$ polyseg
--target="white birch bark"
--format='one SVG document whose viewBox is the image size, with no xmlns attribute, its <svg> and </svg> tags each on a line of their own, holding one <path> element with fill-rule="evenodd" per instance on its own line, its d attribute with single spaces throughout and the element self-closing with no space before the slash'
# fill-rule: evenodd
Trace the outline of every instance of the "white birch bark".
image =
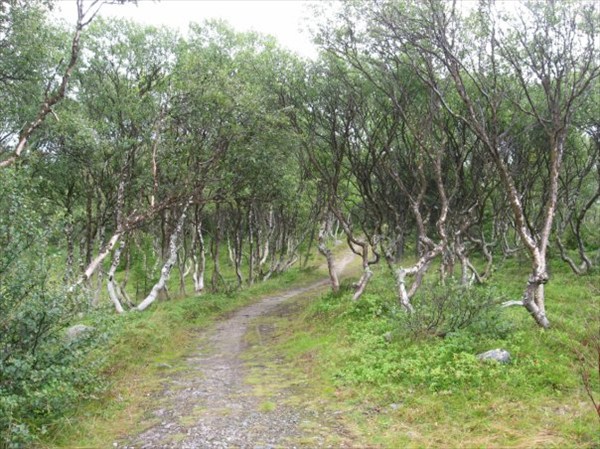
<svg viewBox="0 0 600 449">
<path fill-rule="evenodd" d="M 205 247 L 202 230 L 202 222 L 200 221 L 197 225 L 196 230 L 196 234 L 198 241 L 199 259 L 195 251 L 193 252 L 194 266 L 194 271 L 192 276 L 194 283 L 194 289 L 196 293 L 201 293 L 204 289 L 204 281 L 206 262 Z"/>
<path fill-rule="evenodd" d="M 401 268 L 395 271 L 395 278 L 397 290 L 397 295 L 399 299 L 401 305 L 407 313 L 414 313 L 414 308 L 411 303 L 405 284 L 405 279 L 408 272 L 406 269 Z"/>
<path fill-rule="evenodd" d="M 100 0 L 92 0 L 87 7 L 84 4 L 84 0 L 76 0 L 77 14 L 77 21 L 71 43 L 70 56 L 68 64 L 62 75 L 60 83 L 55 92 L 51 96 L 49 92 L 51 85 L 49 82 L 44 96 L 44 100 L 40 106 L 37 115 L 35 119 L 26 125 L 20 133 L 17 144 L 12 156 L 6 160 L 0 161 L 0 168 L 8 167 L 16 162 L 22 155 L 31 136 L 43 123 L 48 115 L 52 114 L 58 119 L 53 107 L 61 101 L 65 96 L 69 81 L 79 59 L 81 34 L 83 30 L 93 19 L 104 2 Z"/>
<path fill-rule="evenodd" d="M 92 261 L 78 280 L 70 289 L 71 292 L 78 287 L 83 283 L 89 280 L 104 260 L 113 249 L 118 242 L 122 235 L 122 232 L 118 232 L 113 235 L 109 241 L 96 257 Z"/>
<path fill-rule="evenodd" d="M 120 314 L 124 312 L 119 296 L 119 290 L 117 285 L 115 281 L 115 273 L 120 261 L 121 254 L 125 246 L 125 241 L 121 241 L 120 245 L 115 251 L 113 255 L 113 260 L 110 268 L 108 273 L 107 284 L 107 288 L 110 300 L 112 301 L 115 307 L 116 311 Z"/>
<path fill-rule="evenodd" d="M 233 249 L 231 245 L 229 237 L 226 238 L 226 242 L 228 253 L 228 258 L 232 267 L 235 263 L 235 258 L 233 253 Z"/>
<path fill-rule="evenodd" d="M 271 206 L 269 211 L 268 224 L 268 230 L 267 235 L 265 238 L 263 251 L 262 256 L 259 262 L 259 270 L 261 270 L 263 265 L 267 262 L 269 254 L 269 249 L 272 236 L 274 232 L 275 227 L 274 222 L 274 216 L 273 207 Z"/>
<path fill-rule="evenodd" d="M 373 273 L 370 268 L 367 263 L 367 266 L 363 265 L 363 273 L 356 286 L 355 292 L 352 298 L 353 301 L 358 301 L 364 292 L 368 283 L 373 275 Z"/>
<path fill-rule="evenodd" d="M 336 293 L 339 291 L 340 285 L 338 276 L 336 270 L 335 265 L 335 261 L 331 250 L 327 247 L 325 243 L 325 238 L 326 226 L 327 225 L 323 224 L 319 232 L 318 239 L 318 249 L 321 254 L 326 258 L 328 270 L 329 275 L 331 284 L 332 291 Z"/>
<path fill-rule="evenodd" d="M 186 216 L 187 210 L 192 200 L 191 197 L 185 205 L 174 230 L 170 238 L 169 245 L 169 255 L 167 260 L 161 270 L 161 275 L 158 282 L 153 287 L 148 295 L 135 309 L 142 312 L 144 310 L 149 306 L 157 299 L 159 292 L 164 289 L 169 278 L 173 267 L 176 262 L 177 252 L 179 248 L 179 238 L 182 231 Z"/>
</svg>

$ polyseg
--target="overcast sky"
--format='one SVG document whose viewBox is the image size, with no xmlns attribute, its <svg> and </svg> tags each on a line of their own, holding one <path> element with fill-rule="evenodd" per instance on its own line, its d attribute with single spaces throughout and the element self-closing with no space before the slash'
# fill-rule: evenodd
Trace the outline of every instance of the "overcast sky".
<svg viewBox="0 0 600 449">
<path fill-rule="evenodd" d="M 101 15 L 128 18 L 142 23 L 171 26 L 186 32 L 189 22 L 199 22 L 211 18 L 221 18 L 228 22 L 236 29 L 240 31 L 252 30 L 275 36 L 282 46 L 295 51 L 303 56 L 313 57 L 317 54 L 307 31 L 301 31 L 305 26 L 305 20 L 309 15 L 311 5 L 322 2 L 315 0 L 179 0 L 163 0 L 159 2 L 148 0 L 139 0 L 137 5 L 103 5 L 101 11 Z M 70 22 L 75 24 L 76 14 L 75 0 L 59 0 L 56 14 Z"/>
</svg>

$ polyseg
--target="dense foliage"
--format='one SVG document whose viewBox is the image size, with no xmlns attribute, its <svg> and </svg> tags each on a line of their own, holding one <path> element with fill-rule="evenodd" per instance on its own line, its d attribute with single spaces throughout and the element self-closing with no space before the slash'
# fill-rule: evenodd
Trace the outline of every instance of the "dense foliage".
<svg viewBox="0 0 600 449">
<path fill-rule="evenodd" d="M 274 39 L 254 33 L 238 33 L 221 21 L 193 25 L 185 37 L 172 30 L 93 16 L 103 1 L 77 2 L 79 20 L 74 31 L 47 20 L 52 1 L 0 1 L 0 442 L 18 447 L 36 440 L 50 423 L 101 386 L 100 364 L 90 363 L 89 355 L 101 340 L 94 333 L 73 341 L 64 335 L 67 327 L 91 317 L 145 309 L 158 300 L 207 292 L 230 292 L 274 277 L 305 262 L 315 247 L 327 258 L 333 291 L 340 289 L 330 242 L 343 238 L 362 261 L 362 275 L 354 287 L 352 315 L 385 317 L 393 335 L 412 340 L 428 335 L 448 337 L 419 360 L 391 351 L 385 338 L 372 337 L 372 363 L 358 363 L 337 373 L 345 381 L 427 383 L 435 392 L 486 381 L 474 370 L 476 338 L 509 338 L 510 328 L 498 304 L 523 306 L 543 329 L 562 318 L 546 312 L 545 284 L 552 282 L 549 259 L 561 259 L 577 276 L 596 276 L 600 259 L 600 162 L 598 10 L 593 2 L 538 2 L 519 4 L 514 11 L 484 0 L 476 8 L 462 9 L 447 1 L 348 2 L 319 19 L 315 37 L 322 51 L 317 61 L 306 61 L 280 48 Z M 529 271 L 516 273 L 523 287 L 520 301 L 485 287 L 503 259 L 526 258 Z M 389 275 L 394 282 L 393 299 L 369 292 L 370 279 Z"/>
</svg>

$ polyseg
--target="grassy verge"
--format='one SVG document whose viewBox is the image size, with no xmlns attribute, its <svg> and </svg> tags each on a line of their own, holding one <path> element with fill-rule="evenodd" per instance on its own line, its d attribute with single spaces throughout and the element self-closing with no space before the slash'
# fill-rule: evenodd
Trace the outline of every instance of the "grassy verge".
<svg viewBox="0 0 600 449">
<path fill-rule="evenodd" d="M 355 442 L 371 447 L 590 447 L 600 447 L 597 416 L 583 386 L 581 372 L 586 369 L 591 373 L 596 394 L 600 392 L 596 361 L 590 356 L 591 365 L 581 360 L 586 350 L 584 343 L 598 337 L 600 298 L 598 274 L 580 278 L 574 276 L 559 263 L 555 263 L 551 283 L 547 286 L 548 312 L 553 326 L 548 332 L 540 330 L 522 308 L 502 309 L 494 307 L 473 324 L 442 338 L 408 332 L 394 298 L 392 280 L 383 272 L 377 272 L 367 294 L 357 303 L 352 303 L 348 282 L 345 291 L 338 295 L 326 294 L 312 300 L 296 319 L 282 323 L 273 344 L 256 346 L 250 359 L 264 365 L 268 359 L 281 385 L 302 385 L 304 406 L 312 407 L 326 416 L 333 416 Z M 508 262 L 496 272 L 491 284 L 494 297 L 516 299 L 522 291 L 526 270 L 516 262 Z M 494 348 L 505 348 L 511 352 L 512 360 L 508 365 L 480 362 L 475 354 Z M 256 376 L 249 379 L 268 401 L 277 396 L 272 379 Z"/>
<path fill-rule="evenodd" d="M 154 400 L 155 394 L 162 390 L 165 377 L 170 373 L 183 368 L 185 356 L 195 349 L 198 342 L 198 333 L 214 321 L 240 307 L 258 300 L 262 297 L 286 290 L 291 286 L 303 286 L 323 278 L 324 274 L 314 267 L 302 270 L 294 269 L 273 279 L 230 294 L 207 293 L 200 296 L 157 302 L 147 311 L 139 313 L 133 312 L 118 316 L 105 310 L 88 319 L 88 323 L 105 333 L 105 344 L 90 356 L 95 360 L 103 360 L 102 368 L 98 375 L 108 386 L 105 393 L 82 404 L 68 416 L 53 424 L 41 448 L 92 448 L 111 447 L 113 442 L 124 436 L 141 431 L 141 426 L 149 424 L 143 419 L 145 411 Z"/>
</svg>

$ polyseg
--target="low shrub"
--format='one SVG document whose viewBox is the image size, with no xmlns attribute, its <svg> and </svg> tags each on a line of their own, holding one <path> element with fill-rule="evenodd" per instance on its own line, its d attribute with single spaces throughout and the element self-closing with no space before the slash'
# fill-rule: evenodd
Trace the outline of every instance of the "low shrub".
<svg viewBox="0 0 600 449">
<path fill-rule="evenodd" d="M 47 425 L 73 407 L 80 400 L 97 392 L 102 386 L 94 374 L 97 362 L 90 363 L 88 353 L 99 340 L 98 335 L 90 333 L 75 339 L 67 339 L 64 331 L 84 308 L 85 298 L 68 292 L 51 270 L 61 262 L 59 258 L 51 258 L 48 242 L 51 238 L 52 217 L 48 211 L 44 217 L 41 211 L 45 205 L 31 202 L 31 184 L 22 171 L 6 170 L 0 173 L 0 184 L 4 187 L 0 198 L 0 448 L 30 447 L 47 429 Z"/>
<path fill-rule="evenodd" d="M 501 373 L 509 368 L 496 364 L 482 364 L 476 357 L 477 344 L 474 337 L 467 333 L 456 333 L 443 340 L 437 340 L 414 342 L 402 346 L 396 342 L 388 342 L 385 337 L 364 333 L 358 338 L 359 332 L 355 332 L 355 345 L 343 368 L 335 373 L 336 381 L 341 384 L 371 384 L 379 387 L 387 385 L 404 385 L 408 388 L 424 387 L 433 392 L 454 392 L 465 388 L 476 389 L 484 385 L 484 383 L 499 377 Z"/>
<path fill-rule="evenodd" d="M 424 286 L 424 290 L 417 295 L 413 303 L 415 310 L 412 314 L 403 313 L 398 315 L 399 331 L 412 337 L 433 336 L 444 337 L 448 335 L 469 328 L 473 333 L 504 338 L 513 327 L 503 319 L 499 305 L 502 301 L 502 295 L 495 289 L 483 286 L 463 286 L 451 281 L 447 282 Z"/>
<path fill-rule="evenodd" d="M 368 384 L 379 387 L 403 385 L 407 388 L 422 387 L 434 392 L 451 392 L 466 388 L 476 389 L 490 382 L 503 378 L 502 374 L 511 368 L 493 364 L 482 364 L 475 355 L 494 342 L 505 340 L 513 331 L 515 325 L 506 319 L 503 310 L 498 306 L 502 298 L 496 289 L 477 286 L 467 288 L 451 282 L 426 285 L 414 303 L 415 312 L 409 315 L 397 304 L 395 297 L 387 293 L 385 280 L 376 280 L 371 291 L 364 294 L 360 301 L 351 304 L 330 294 L 317 301 L 312 308 L 313 316 L 321 316 L 325 321 L 343 323 L 348 342 L 343 365 L 336 370 L 334 376 L 337 384 Z"/>
<path fill-rule="evenodd" d="M 3 312 L 0 324 L 0 447 L 15 448 L 26 447 L 46 432 L 46 425 L 61 416 L 81 400 L 99 392 L 104 387 L 95 373 L 101 360 L 89 361 L 88 353 L 100 342 L 98 332 L 91 331 L 74 339 L 67 338 L 63 330 L 76 309 L 76 300 L 58 291 L 47 291 L 45 283 L 39 282 L 34 285 L 18 303 L 4 291 L 0 295 L 0 308 Z M 5 309 L 7 305 L 11 305 L 10 310 Z"/>
</svg>

